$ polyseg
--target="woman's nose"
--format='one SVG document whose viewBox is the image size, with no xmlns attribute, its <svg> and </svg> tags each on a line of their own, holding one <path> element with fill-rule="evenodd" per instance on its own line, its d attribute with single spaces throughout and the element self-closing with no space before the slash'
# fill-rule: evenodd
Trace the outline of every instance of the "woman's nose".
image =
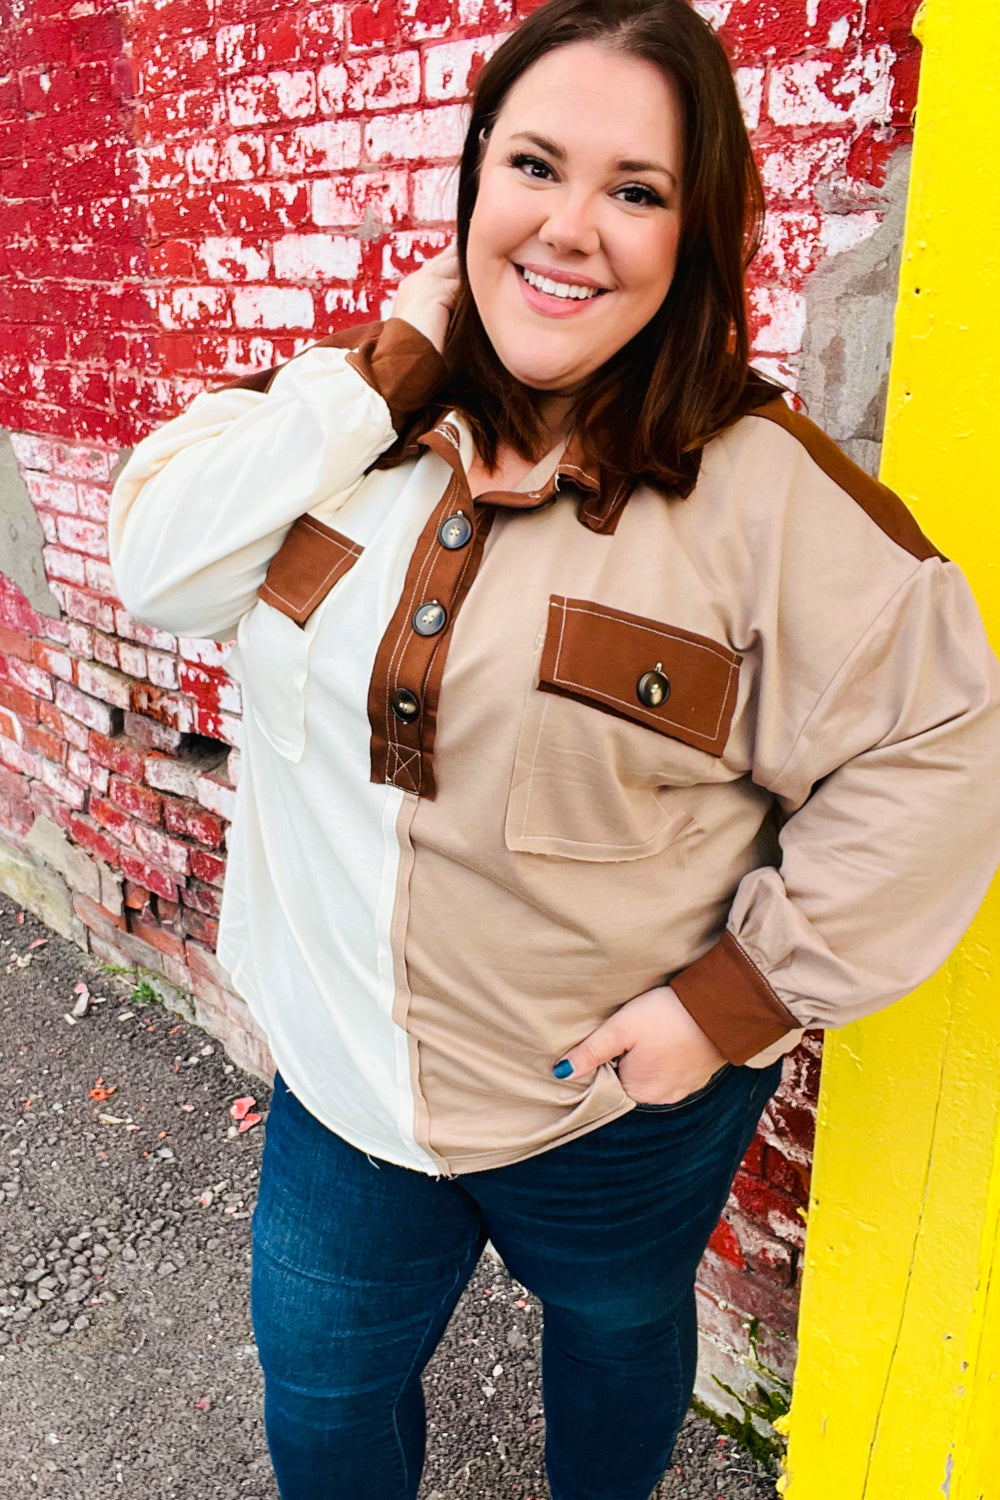
<svg viewBox="0 0 1000 1500">
<path fill-rule="evenodd" d="M 600 249 L 600 235 L 592 204 L 582 195 L 567 193 L 549 198 L 547 216 L 539 232 L 540 240 L 555 250 L 564 253 L 573 250 L 588 254 L 595 254 Z"/>
</svg>

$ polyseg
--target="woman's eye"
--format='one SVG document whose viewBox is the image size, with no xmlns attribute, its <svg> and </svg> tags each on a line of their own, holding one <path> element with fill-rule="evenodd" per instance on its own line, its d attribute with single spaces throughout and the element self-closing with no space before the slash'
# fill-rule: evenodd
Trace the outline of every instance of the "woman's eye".
<svg viewBox="0 0 1000 1500">
<path fill-rule="evenodd" d="M 624 194 L 638 195 L 626 199 L 629 203 L 637 205 L 657 205 L 662 206 L 664 201 L 658 192 L 650 187 L 638 184 L 629 184 L 618 191 Z"/>
<path fill-rule="evenodd" d="M 521 169 L 526 167 L 530 169 L 526 175 L 537 177 L 549 174 L 552 169 L 543 161 L 526 153 L 514 152 L 508 158 L 508 164 L 514 168 Z M 536 173 L 535 168 L 541 169 Z"/>
</svg>

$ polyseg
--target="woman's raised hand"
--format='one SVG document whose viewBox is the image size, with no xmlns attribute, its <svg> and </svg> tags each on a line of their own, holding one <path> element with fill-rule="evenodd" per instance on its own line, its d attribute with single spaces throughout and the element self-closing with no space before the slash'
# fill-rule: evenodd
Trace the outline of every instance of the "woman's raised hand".
<svg viewBox="0 0 1000 1500">
<path fill-rule="evenodd" d="M 416 271 L 401 280 L 393 306 L 392 316 L 404 319 L 430 340 L 438 351 L 442 352 L 450 316 L 460 285 L 460 277 L 457 245 L 453 241 L 446 249 L 426 261 Z"/>
</svg>

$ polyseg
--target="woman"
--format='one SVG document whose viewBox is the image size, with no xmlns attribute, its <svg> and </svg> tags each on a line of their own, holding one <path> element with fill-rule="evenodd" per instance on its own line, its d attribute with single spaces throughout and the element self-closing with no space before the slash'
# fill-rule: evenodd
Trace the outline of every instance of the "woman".
<svg viewBox="0 0 1000 1500">
<path fill-rule="evenodd" d="M 283 1500 L 414 1500 L 424 1459 L 422 1372 L 488 1239 L 542 1303 L 546 1460 L 553 1500 L 645 1500 L 664 1472 L 693 1387 L 696 1357 L 694 1272 L 787 1053 L 807 1027 L 838 1026 L 902 997 L 944 960 L 972 917 L 999 858 L 998 673 L 967 586 L 890 492 L 861 472 L 748 365 L 742 276 L 759 228 L 760 190 L 726 57 L 709 28 L 680 0 L 550 0 L 505 42 L 479 75 L 460 173 L 457 244 L 404 280 L 388 321 L 324 340 L 280 368 L 208 394 L 139 445 L 113 492 L 110 557 L 122 598 L 134 614 L 176 633 L 231 639 L 248 712 L 218 951 L 267 1033 L 278 1066 L 253 1227 L 252 1313 L 265 1380 L 266 1431 Z"/>
</svg>

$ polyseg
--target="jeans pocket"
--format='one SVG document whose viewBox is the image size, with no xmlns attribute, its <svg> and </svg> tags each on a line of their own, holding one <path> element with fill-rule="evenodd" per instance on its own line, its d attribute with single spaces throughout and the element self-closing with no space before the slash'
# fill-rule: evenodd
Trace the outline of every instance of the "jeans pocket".
<svg viewBox="0 0 1000 1500">
<path fill-rule="evenodd" d="M 737 1066 L 727 1060 L 709 1079 L 703 1086 L 678 1101 L 660 1104 L 635 1101 L 635 1110 L 641 1112 L 665 1113 L 684 1109 L 697 1102 L 713 1091 Z"/>
</svg>

